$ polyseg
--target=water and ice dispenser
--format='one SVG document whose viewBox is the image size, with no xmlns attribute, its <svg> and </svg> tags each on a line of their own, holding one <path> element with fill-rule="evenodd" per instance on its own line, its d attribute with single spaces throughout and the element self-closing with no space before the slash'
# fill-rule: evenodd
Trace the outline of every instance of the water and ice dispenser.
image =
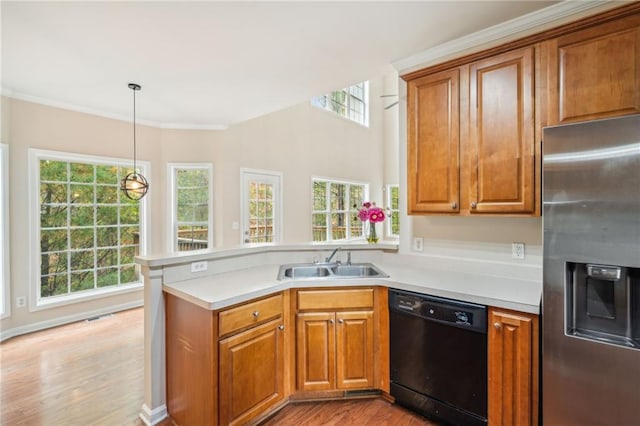
<svg viewBox="0 0 640 426">
<path fill-rule="evenodd" d="M 634 268 L 610 265 L 567 262 L 567 270 L 565 295 L 566 307 L 566 335 L 573 336 L 628 347 L 640 349 L 640 268 Z"/>
</svg>

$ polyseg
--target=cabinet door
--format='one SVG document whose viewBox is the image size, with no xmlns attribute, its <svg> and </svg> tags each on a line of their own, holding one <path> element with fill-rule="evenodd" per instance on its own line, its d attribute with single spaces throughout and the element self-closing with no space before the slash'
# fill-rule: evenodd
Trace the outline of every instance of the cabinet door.
<svg viewBox="0 0 640 426">
<path fill-rule="evenodd" d="M 469 206 L 462 206 L 472 213 L 533 213 L 535 209 L 534 201 L 534 150 L 535 146 L 534 97 L 534 48 L 530 47 L 495 56 L 470 65 L 470 108 L 469 151 L 470 157 Z"/>
<path fill-rule="evenodd" d="M 374 349 L 373 344 L 373 312 L 369 311 L 362 312 L 336 312 L 337 323 L 336 332 L 336 361 L 337 387 L 341 389 L 366 388 L 372 388 L 374 383 L 373 378 Z"/>
<path fill-rule="evenodd" d="M 335 389 L 335 313 L 313 312 L 311 313 L 298 313 L 296 334 L 297 348 L 297 380 L 298 390 L 305 390 L 314 391 Z"/>
<path fill-rule="evenodd" d="M 538 397 L 538 316 L 492 309 L 489 313 L 489 330 L 488 337 L 489 341 L 488 390 L 488 422 L 492 425 L 537 425 Z"/>
<path fill-rule="evenodd" d="M 407 166 L 408 178 L 408 214 L 425 213 L 457 213 L 459 209 L 459 162 L 460 128 L 459 114 L 460 80 L 458 68 L 419 78 L 408 82 L 408 148 L 407 152 L 408 160 Z"/>
<path fill-rule="evenodd" d="M 284 399 L 284 331 L 280 329 L 283 322 L 278 319 L 236 335 L 220 341 L 219 346 L 219 411 L 219 424 L 224 425 L 246 424 L 248 420 L 254 418 Z"/>
<path fill-rule="evenodd" d="M 570 34 L 551 41 L 549 64 L 549 125 L 560 124 L 632 114 L 640 113 L 640 15 L 635 15 Z"/>
</svg>

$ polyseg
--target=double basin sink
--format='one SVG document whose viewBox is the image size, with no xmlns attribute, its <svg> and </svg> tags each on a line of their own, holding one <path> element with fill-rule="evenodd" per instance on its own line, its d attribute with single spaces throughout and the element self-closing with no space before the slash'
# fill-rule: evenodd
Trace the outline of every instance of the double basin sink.
<svg viewBox="0 0 640 426">
<path fill-rule="evenodd" d="M 362 263 L 342 264 L 338 263 L 320 264 L 309 263 L 311 264 L 296 264 L 282 265 L 279 271 L 278 280 L 289 279 L 340 279 L 344 278 L 383 277 L 388 277 L 388 275 L 371 263 Z"/>
</svg>

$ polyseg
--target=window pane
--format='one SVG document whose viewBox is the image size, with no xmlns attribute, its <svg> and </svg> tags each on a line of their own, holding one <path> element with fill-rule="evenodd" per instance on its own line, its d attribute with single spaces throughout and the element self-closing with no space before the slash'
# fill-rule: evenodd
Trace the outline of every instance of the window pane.
<svg viewBox="0 0 640 426">
<path fill-rule="evenodd" d="M 75 251 L 70 253 L 70 260 L 71 270 L 74 271 L 82 270 L 93 269 L 95 265 L 94 250 L 85 250 L 83 251 Z"/>
<path fill-rule="evenodd" d="M 54 252 L 50 253 L 43 253 L 41 257 L 41 274 L 44 275 L 57 274 L 64 273 L 68 271 L 67 259 L 67 252 Z"/>
<path fill-rule="evenodd" d="M 313 184 L 313 211 L 322 211 L 326 210 L 326 200 L 327 182 L 319 181 L 315 181 Z"/>
<path fill-rule="evenodd" d="M 49 160 L 40 160 L 40 180 L 45 181 L 68 182 L 68 162 Z"/>
<path fill-rule="evenodd" d="M 75 272 L 70 274 L 71 286 L 71 291 L 74 292 L 93 289 L 95 285 L 94 286 L 94 282 L 95 272 L 93 270 L 89 271 Z"/>
<path fill-rule="evenodd" d="M 101 185 L 96 187 L 96 203 L 101 204 L 113 204 L 117 203 L 118 193 L 118 186 L 109 186 Z"/>
<path fill-rule="evenodd" d="M 60 206 L 42 205 L 41 210 L 42 211 L 41 218 L 41 228 L 54 228 L 65 227 L 67 224 L 67 206 Z"/>
<path fill-rule="evenodd" d="M 118 284 L 118 280 L 119 268 L 106 268 L 97 270 L 97 287 L 104 287 L 116 285 Z"/>
<path fill-rule="evenodd" d="M 53 229 L 47 230 L 43 229 L 40 234 L 41 236 L 41 246 L 40 248 L 42 252 L 56 251 L 60 251 L 68 249 L 68 242 L 67 238 L 68 234 L 68 229 Z"/>
<path fill-rule="evenodd" d="M 364 185 L 350 185 L 350 207 L 354 209 L 354 210 L 359 209 L 362 205 L 364 201 Z"/>
<path fill-rule="evenodd" d="M 345 207 L 346 185 L 343 184 L 333 183 L 331 185 L 330 203 L 330 207 L 332 211 L 339 210 L 345 210 L 346 205 Z"/>
<path fill-rule="evenodd" d="M 326 214 L 312 214 L 312 241 L 327 241 L 327 218 Z"/>
<path fill-rule="evenodd" d="M 178 238 L 177 243 L 179 252 L 180 251 L 199 250 L 208 248 L 208 226 L 180 226 L 178 229 Z"/>
<path fill-rule="evenodd" d="M 99 267 L 101 268 L 119 264 L 118 263 L 118 248 L 112 248 L 108 249 L 103 249 L 105 250 L 98 249 L 96 253 L 97 255 L 96 263 L 98 268 Z"/>
<path fill-rule="evenodd" d="M 94 206 L 71 206 L 70 214 L 70 222 L 71 226 L 94 226 Z"/>
<path fill-rule="evenodd" d="M 114 226 L 109 227 L 102 227 L 96 228 L 97 243 L 97 247 L 113 247 L 118 245 L 118 227 Z"/>
<path fill-rule="evenodd" d="M 117 176 L 118 170 L 118 166 L 98 165 L 96 167 L 96 182 L 100 184 L 100 183 L 105 184 L 118 185 L 120 179 L 118 175 Z"/>
<path fill-rule="evenodd" d="M 67 283 L 68 275 L 66 274 L 59 275 L 47 276 L 42 276 L 40 284 L 41 297 L 45 297 L 59 295 L 68 293 L 68 281 Z"/>
<path fill-rule="evenodd" d="M 68 184 L 64 183 L 42 183 L 40 190 L 40 202 L 44 204 L 45 203 L 55 203 L 53 204 L 62 203 L 67 203 L 67 194 Z"/>
<path fill-rule="evenodd" d="M 331 232 L 333 240 L 346 239 L 346 213 L 332 213 L 331 216 Z"/>
<path fill-rule="evenodd" d="M 70 173 L 71 171 L 70 181 L 75 182 L 79 182 L 94 183 L 94 166 L 90 164 L 72 163 L 70 165 Z"/>
<path fill-rule="evenodd" d="M 118 225 L 118 207 L 115 205 L 112 206 L 98 206 L 96 209 L 96 225 Z"/>
</svg>

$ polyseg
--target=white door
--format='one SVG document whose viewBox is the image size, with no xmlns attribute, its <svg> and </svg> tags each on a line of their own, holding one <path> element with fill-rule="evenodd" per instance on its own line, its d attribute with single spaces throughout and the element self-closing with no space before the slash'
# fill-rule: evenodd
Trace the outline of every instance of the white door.
<svg viewBox="0 0 640 426">
<path fill-rule="evenodd" d="M 275 172 L 241 169 L 242 192 L 241 204 L 242 220 L 242 244 L 270 244 L 279 242 L 281 238 L 281 181 L 282 177 L 280 173 Z"/>
</svg>

